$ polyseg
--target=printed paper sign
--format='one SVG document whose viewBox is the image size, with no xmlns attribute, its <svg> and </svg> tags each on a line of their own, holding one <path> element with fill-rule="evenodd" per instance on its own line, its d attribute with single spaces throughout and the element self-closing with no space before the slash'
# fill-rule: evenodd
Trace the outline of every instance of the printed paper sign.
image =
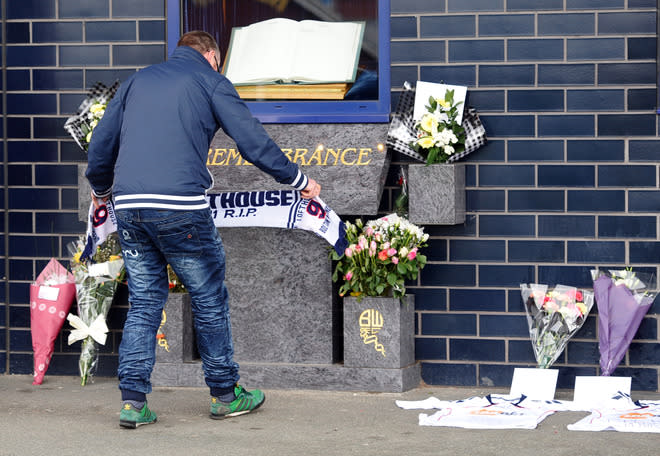
<svg viewBox="0 0 660 456">
<path fill-rule="evenodd" d="M 51 301 L 57 301 L 59 293 L 59 288 L 55 287 L 45 286 L 39 286 L 38 297 L 40 299 Z"/>
<path fill-rule="evenodd" d="M 539 400 L 553 400 L 555 393 L 558 374 L 558 369 L 522 368 L 515 368 L 510 393 L 511 396 L 517 396 L 524 395 L 530 399 Z"/>
<path fill-rule="evenodd" d="M 631 388 L 631 377 L 590 376 L 577 376 L 575 380 L 574 397 L 574 404 L 585 410 L 589 410 L 597 408 L 600 409 L 606 408 L 611 399 L 621 393 L 629 395 Z"/>
<path fill-rule="evenodd" d="M 462 102 L 458 107 L 458 115 L 456 119 L 459 125 L 462 123 L 462 119 L 468 87 L 426 82 L 424 81 L 417 81 L 415 91 L 415 102 L 413 112 L 413 119 L 416 121 L 420 119 L 422 115 L 428 112 L 426 107 L 429 103 L 429 97 L 433 96 L 435 98 L 444 99 L 446 90 L 454 90 L 454 103 Z"/>
</svg>

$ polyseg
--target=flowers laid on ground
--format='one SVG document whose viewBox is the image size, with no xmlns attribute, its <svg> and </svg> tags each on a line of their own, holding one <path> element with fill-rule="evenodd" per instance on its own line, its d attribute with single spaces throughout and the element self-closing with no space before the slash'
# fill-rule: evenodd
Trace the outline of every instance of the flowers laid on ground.
<svg viewBox="0 0 660 456">
<path fill-rule="evenodd" d="M 593 305 L 594 297 L 592 292 L 558 284 L 554 289 L 549 290 L 547 285 L 539 284 L 521 284 L 521 292 L 525 307 L 530 335 L 538 367 L 543 368 L 549 368 L 561 354 L 570 338 L 582 327 Z"/>
<path fill-rule="evenodd" d="M 410 146 L 424 157 L 427 164 L 444 163 L 453 155 L 465 151 L 465 130 L 457 120 L 460 114 L 459 107 L 463 102 L 454 102 L 454 90 L 448 89 L 445 93 L 444 98 L 429 97 L 429 103 L 426 107 L 428 112 L 423 114 L 420 120 L 415 123 L 416 139 Z"/>
<path fill-rule="evenodd" d="M 75 115 L 69 117 L 65 123 L 64 128 L 84 151 L 88 150 L 92 135 L 94 129 L 104 114 L 108 103 L 113 97 L 119 85 L 118 79 L 113 85 L 108 86 L 98 81 L 89 91 L 86 98 L 81 103 Z"/>
<path fill-rule="evenodd" d="M 601 375 L 606 376 L 611 375 L 623 358 L 642 321 L 652 304 L 658 292 L 653 274 L 647 274 L 633 271 L 630 267 L 622 270 L 592 270 L 593 286 L 598 312 L 599 342 Z"/>
<path fill-rule="evenodd" d="M 402 297 L 406 294 L 405 281 L 415 279 L 426 263 L 426 256 L 420 253 L 420 249 L 426 245 L 429 236 L 420 228 L 394 213 L 365 223 L 358 219 L 354 223 L 346 222 L 346 238 L 349 245 L 341 256 L 332 250 L 331 258 L 338 261 L 332 277 L 334 282 L 343 280 L 338 293 L 342 296 L 349 294 L 360 299 L 364 296 L 385 296 Z"/>
<path fill-rule="evenodd" d="M 97 343 L 105 344 L 108 330 L 106 323 L 106 318 L 119 283 L 124 281 L 124 266 L 117 234 L 113 232 L 97 249 L 91 258 L 81 260 L 81 255 L 85 247 L 85 240 L 81 239 L 68 246 L 73 257 L 71 261 L 71 269 L 75 279 L 78 315 L 69 314 L 67 318 L 74 328 L 68 338 L 69 345 L 79 340 L 83 340 L 79 364 L 81 379 L 81 385 L 86 385 L 96 370 L 98 358 Z"/>
</svg>

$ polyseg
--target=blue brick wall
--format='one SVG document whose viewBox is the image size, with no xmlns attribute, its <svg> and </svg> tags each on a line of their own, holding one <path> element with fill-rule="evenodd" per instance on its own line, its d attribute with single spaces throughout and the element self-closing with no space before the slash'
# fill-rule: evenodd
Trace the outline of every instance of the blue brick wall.
<svg viewBox="0 0 660 456">
<path fill-rule="evenodd" d="M 489 135 L 489 144 L 467 157 L 467 214 L 465 224 L 451 227 L 427 226 L 433 251 L 442 239 L 445 256 L 433 255 L 412 292 L 417 295 L 416 356 L 421 361 L 423 381 L 434 385 L 509 386 L 514 368 L 535 366 L 518 284 L 532 282 L 593 287 L 589 272 L 593 267 L 632 266 L 657 273 L 660 245 L 657 220 L 660 201 L 658 119 L 656 113 L 656 2 L 652 0 L 469 0 L 426 1 L 392 0 L 392 47 L 402 51 L 392 54 L 392 98 L 396 103 L 403 81 L 422 80 L 469 86 L 467 104 L 476 107 Z M 654 305 L 643 321 L 628 354 L 615 374 L 633 376 L 633 389 L 658 391 L 658 304 Z M 598 375 L 599 358 L 596 308 L 554 366 L 560 368 L 559 387 L 572 389 L 575 375 Z M 395 155 L 393 170 L 410 159 Z"/>
<path fill-rule="evenodd" d="M 2 300 L 0 311 L 0 373 L 27 374 L 32 373 L 32 351 L 30 327 L 29 284 L 52 256 L 66 265 L 69 255 L 65 247 L 87 229 L 78 219 L 77 174 L 78 163 L 85 161 L 85 156 L 62 129 L 66 118 L 76 111 L 88 88 L 98 81 L 110 84 L 116 79 L 122 80 L 148 64 L 162 61 L 166 55 L 165 35 L 166 21 L 164 0 L 22 0 L 6 2 L 6 40 L 2 49 L 6 56 L 6 104 L 2 110 L 7 119 L 7 152 L 6 156 L 8 205 L 2 212 L 1 276 L 6 278 L 0 284 Z M 126 311 L 126 291 L 122 288 L 109 316 L 110 336 L 106 345 L 102 348 L 99 375 L 116 376 L 117 348 Z M 55 353 L 49 369 L 50 374 L 78 375 L 79 343 L 68 347 L 64 330 L 55 341 Z M 4 239 L 8 239 L 8 252 L 4 251 Z"/>
<path fill-rule="evenodd" d="M 468 104 L 477 108 L 486 127 L 490 143 L 467 158 L 467 216 L 464 225 L 424 227 L 432 235 L 428 250 L 429 264 L 410 289 L 416 296 L 416 357 L 421 362 L 423 380 L 429 384 L 471 386 L 509 386 L 514 368 L 535 365 L 518 286 L 525 281 L 591 287 L 589 270 L 596 266 L 632 266 L 656 272 L 660 248 L 657 215 L 660 204 L 658 169 L 660 154 L 656 108 L 656 4 L 649 0 L 391 0 L 391 72 L 393 101 L 397 101 L 403 81 L 428 80 L 469 86 Z M 28 300 L 30 283 L 51 256 L 67 262 L 66 244 L 84 230 L 77 218 L 77 164 L 86 158 L 61 129 L 66 118 L 76 109 L 87 88 L 97 81 L 111 83 L 165 57 L 165 0 L 24 0 L 6 2 L 6 104 L 2 110 L 7 119 L 6 191 L 8 201 L 2 219 L 0 294 L 7 298 L 0 309 L 0 373 L 31 373 L 32 365 Z M 643 321 L 628 354 L 615 374 L 633 376 L 633 389 L 658 391 L 659 305 L 655 304 Z M 554 366 L 560 368 L 559 388 L 572 388 L 575 375 L 598 375 L 597 316 L 595 310 Z M 99 375 L 116 375 L 116 351 L 125 314 L 126 289 L 122 289 L 109 316 L 110 338 L 101 355 Z M 79 345 L 67 346 L 64 333 L 57 338 L 50 374 L 76 375 Z M 384 207 L 388 207 L 398 189 L 387 186 Z M 395 154 L 391 173 L 409 160 Z"/>
</svg>

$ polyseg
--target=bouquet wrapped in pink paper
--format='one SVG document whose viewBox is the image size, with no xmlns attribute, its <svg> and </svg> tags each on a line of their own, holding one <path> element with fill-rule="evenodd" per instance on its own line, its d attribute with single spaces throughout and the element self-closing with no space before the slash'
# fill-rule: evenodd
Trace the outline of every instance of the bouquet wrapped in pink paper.
<svg viewBox="0 0 660 456">
<path fill-rule="evenodd" d="M 41 384 L 49 365 L 54 348 L 54 342 L 62 327 L 76 294 L 75 280 L 72 274 L 65 269 L 56 259 L 52 258 L 30 287 L 30 305 L 32 344 L 34 355 L 34 374 L 33 385 Z"/>
</svg>

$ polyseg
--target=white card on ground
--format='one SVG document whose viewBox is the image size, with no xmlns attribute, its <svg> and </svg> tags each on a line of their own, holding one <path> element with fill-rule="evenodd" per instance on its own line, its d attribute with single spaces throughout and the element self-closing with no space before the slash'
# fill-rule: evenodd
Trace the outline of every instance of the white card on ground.
<svg viewBox="0 0 660 456">
<path fill-rule="evenodd" d="M 467 92 L 467 86 L 459 86 L 421 81 L 417 81 L 415 91 L 415 100 L 413 112 L 413 119 L 418 120 L 428 111 L 426 107 L 429 103 L 429 97 L 432 96 L 435 98 L 444 99 L 446 90 L 454 90 L 454 103 L 463 102 L 458 107 L 458 114 L 457 119 L 458 124 L 462 124 L 462 119 Z"/>
<path fill-rule="evenodd" d="M 555 393 L 558 374 L 558 369 L 522 368 L 515 368 L 511 386 L 510 395 L 517 396 L 524 395 L 531 399 L 538 400 L 553 400 Z"/>
<path fill-rule="evenodd" d="M 611 398 L 621 392 L 629 395 L 631 388 L 631 377 L 592 376 L 578 376 L 575 378 L 574 399 L 574 404 L 582 409 L 587 410 L 594 408 L 607 408 L 607 405 Z"/>
</svg>

